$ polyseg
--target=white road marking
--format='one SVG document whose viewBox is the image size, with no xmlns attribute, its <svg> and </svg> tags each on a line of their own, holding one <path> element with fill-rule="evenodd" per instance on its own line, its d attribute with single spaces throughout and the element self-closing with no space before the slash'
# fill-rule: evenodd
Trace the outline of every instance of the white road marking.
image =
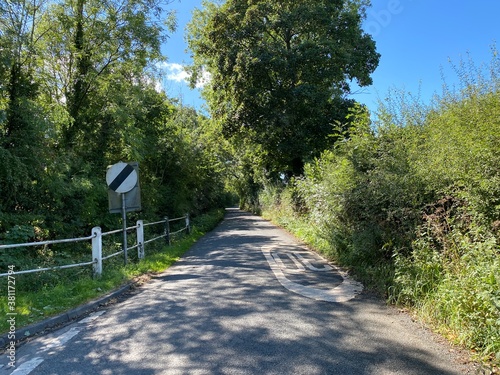
<svg viewBox="0 0 500 375">
<path fill-rule="evenodd" d="M 296 273 L 301 273 L 306 271 L 306 268 L 295 258 L 293 254 L 289 253 L 285 254 L 295 263 L 296 268 L 291 268 L 286 265 L 281 258 L 279 254 L 275 252 L 271 252 L 270 254 L 278 266 L 282 269 L 287 270 L 287 272 Z"/>
<path fill-rule="evenodd" d="M 106 312 L 104 311 L 98 311 L 79 321 L 78 323 L 82 324 L 86 324 L 91 322 L 95 320 L 100 316 Z"/>
<path fill-rule="evenodd" d="M 278 254 L 274 253 L 271 253 L 271 255 L 276 263 L 281 269 L 285 269 L 286 267 L 282 260 L 281 259 Z"/>
<path fill-rule="evenodd" d="M 12 375 L 27 375 L 41 363 L 45 360 L 39 357 L 35 357 L 29 361 L 24 363 L 15 369 L 11 374 Z"/>
<path fill-rule="evenodd" d="M 69 330 L 63 334 L 55 338 L 49 342 L 46 346 L 41 349 L 43 350 L 50 349 L 56 347 L 64 345 L 66 343 L 79 333 L 81 330 L 81 328 L 74 327 Z"/>
<path fill-rule="evenodd" d="M 332 267 L 327 264 L 324 265 L 323 268 L 318 268 L 314 267 L 311 263 L 300 254 L 298 253 L 294 253 L 294 255 L 304 263 L 310 270 L 319 272 L 330 271 L 333 269 Z"/>
<path fill-rule="evenodd" d="M 292 260 L 298 269 L 302 271 L 305 271 L 305 269 L 304 265 L 297 260 L 298 256 L 298 254 L 295 254 L 287 253 L 288 257 Z"/>
<path fill-rule="evenodd" d="M 282 286 L 291 291 L 306 297 L 321 301 L 332 302 L 345 302 L 352 299 L 364 289 L 362 284 L 352 280 L 344 273 L 339 270 L 337 270 L 344 280 L 341 284 L 331 289 L 320 289 L 299 284 L 288 279 L 283 272 L 279 264 L 275 259 L 275 254 L 271 255 L 271 250 L 276 250 L 277 245 L 260 248 L 266 258 L 272 271 Z M 312 268 L 318 270 L 325 271 L 325 269 Z"/>
<path fill-rule="evenodd" d="M 53 339 L 49 340 L 47 344 L 40 348 L 39 352 L 45 352 L 51 349 L 62 346 L 70 340 L 80 332 L 81 328 L 74 327 L 69 330 L 63 334 Z M 24 363 L 14 370 L 10 375 L 28 375 L 32 371 L 40 364 L 45 360 L 41 357 L 36 357 Z M 48 353 L 49 355 L 52 353 Z"/>
<path fill-rule="evenodd" d="M 59 336 L 48 341 L 46 345 L 45 345 L 40 348 L 40 352 L 45 352 L 49 350 L 54 348 L 59 347 L 65 344 L 74 337 L 82 330 L 78 327 L 73 327 L 66 332 Z M 27 375 L 43 362 L 44 358 L 39 357 L 35 357 L 16 368 L 10 375 Z M 86 324 L 91 322 L 95 320 L 100 316 L 106 312 L 104 311 L 98 311 L 79 321 L 78 324 Z M 48 353 L 49 355 L 52 353 Z"/>
</svg>

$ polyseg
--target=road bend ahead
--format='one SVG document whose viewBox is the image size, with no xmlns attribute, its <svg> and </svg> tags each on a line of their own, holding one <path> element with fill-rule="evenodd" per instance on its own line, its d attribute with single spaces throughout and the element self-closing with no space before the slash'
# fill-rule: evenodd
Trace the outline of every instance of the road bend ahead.
<svg viewBox="0 0 500 375">
<path fill-rule="evenodd" d="M 1 367 L 0 374 L 118 375 L 123 374 L 343 374 L 460 374 L 473 373 L 473 369 L 458 361 L 453 351 L 407 317 L 362 291 L 361 285 L 348 279 L 332 265 L 296 242 L 292 237 L 259 217 L 235 209 L 227 211 L 226 219 L 213 231 L 200 240 L 178 263 L 137 290 L 127 299 L 97 312 L 86 318 L 21 346 L 17 352 L 17 370 Z M 2 357 L 0 364 L 9 361 Z"/>
</svg>

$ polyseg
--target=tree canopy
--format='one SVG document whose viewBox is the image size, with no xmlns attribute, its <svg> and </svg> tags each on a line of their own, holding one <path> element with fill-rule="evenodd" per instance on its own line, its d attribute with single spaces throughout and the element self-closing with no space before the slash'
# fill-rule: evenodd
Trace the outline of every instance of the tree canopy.
<svg viewBox="0 0 500 375">
<path fill-rule="evenodd" d="M 206 69 L 212 78 L 204 90 L 213 118 L 220 123 L 226 136 L 246 139 L 262 147 L 265 157 L 265 168 L 273 172 L 295 175 L 302 173 L 304 162 L 317 155 L 336 140 L 344 131 L 346 114 L 354 102 L 346 96 L 350 93 L 350 81 L 356 81 L 361 87 L 372 83 L 370 75 L 378 65 L 379 57 L 373 39 L 362 30 L 362 22 L 368 2 L 355 0 L 306 0 L 302 1 L 228 0 L 220 5 L 205 1 L 203 10 L 197 10 L 189 27 L 188 44 L 193 53 L 192 84 Z"/>
<path fill-rule="evenodd" d="M 143 217 L 200 213 L 219 205 L 224 194 L 224 184 L 218 156 L 206 144 L 212 143 L 210 122 L 194 110 L 179 105 L 157 88 L 159 77 L 156 70 L 157 64 L 165 59 L 160 50 L 176 23 L 169 6 L 174 0 L 10 0 L 0 2 L 0 241 L 23 242 L 55 236 L 60 238 L 80 235 L 94 225 L 114 225 L 119 218 L 109 214 L 105 179 L 106 167 L 119 161 L 136 161 L 140 163 Z M 0 252 L 0 258 L 11 253 Z"/>
</svg>

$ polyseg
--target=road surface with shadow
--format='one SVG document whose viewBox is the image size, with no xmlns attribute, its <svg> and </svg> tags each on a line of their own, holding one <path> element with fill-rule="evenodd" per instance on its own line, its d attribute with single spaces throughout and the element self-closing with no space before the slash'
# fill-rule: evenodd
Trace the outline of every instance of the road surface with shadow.
<svg viewBox="0 0 500 375">
<path fill-rule="evenodd" d="M 454 351 L 430 332 L 413 322 L 407 315 L 387 306 L 381 301 L 362 290 L 362 286 L 349 279 L 333 265 L 308 250 L 285 232 L 257 216 L 234 209 L 229 209 L 223 222 L 198 242 L 172 267 L 136 290 L 129 298 L 106 308 L 90 319 L 75 323 L 25 344 L 17 350 L 18 374 L 104 375 L 139 374 L 307 374 L 371 375 L 376 374 L 473 374 L 471 365 L 461 363 Z M 16 373 L 4 367 L 0 374 Z"/>
</svg>

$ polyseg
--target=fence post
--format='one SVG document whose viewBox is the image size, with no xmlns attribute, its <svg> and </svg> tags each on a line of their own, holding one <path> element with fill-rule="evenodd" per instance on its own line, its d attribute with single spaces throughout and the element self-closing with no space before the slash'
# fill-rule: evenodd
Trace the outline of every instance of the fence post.
<svg viewBox="0 0 500 375">
<path fill-rule="evenodd" d="M 186 216 L 185 220 L 186 224 L 187 234 L 190 234 L 191 230 L 190 225 L 190 220 L 189 213 L 187 213 Z"/>
<path fill-rule="evenodd" d="M 166 240 L 167 243 L 170 247 L 171 243 L 170 234 L 170 229 L 168 216 L 165 216 L 164 221 L 165 219 L 164 228 L 164 233 Z"/>
<path fill-rule="evenodd" d="M 138 249 L 138 258 L 139 260 L 144 259 L 145 255 L 144 234 L 143 220 L 138 220 L 136 224 L 137 227 L 136 232 L 137 241 Z"/>
<path fill-rule="evenodd" d="M 102 274 L 102 232 L 100 227 L 94 227 L 92 230 L 93 239 L 92 237 L 92 258 L 94 262 L 93 267 L 94 277 L 100 277 Z"/>
</svg>

